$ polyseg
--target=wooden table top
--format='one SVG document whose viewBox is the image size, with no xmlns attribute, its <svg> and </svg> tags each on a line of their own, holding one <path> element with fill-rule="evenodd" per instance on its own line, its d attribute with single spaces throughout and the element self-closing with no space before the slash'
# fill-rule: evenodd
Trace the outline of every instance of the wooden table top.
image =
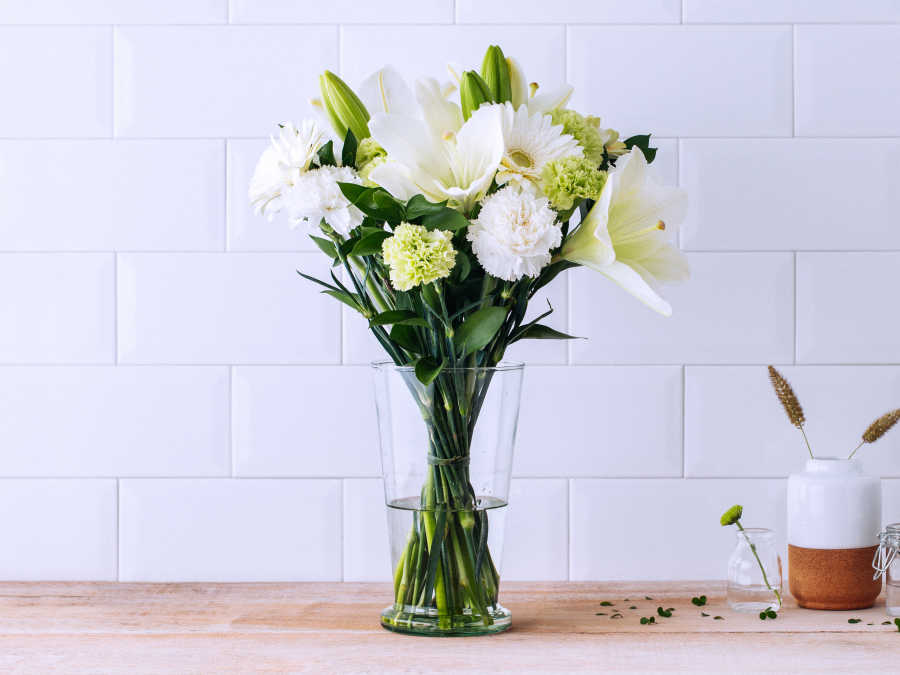
<svg viewBox="0 0 900 675">
<path fill-rule="evenodd" d="M 507 583 L 501 590 L 501 602 L 513 612 L 513 629 L 500 635 L 474 638 L 435 639 L 400 635 L 383 630 L 377 620 L 390 595 L 387 584 L 333 583 L 224 584 L 0 583 L 0 672 L 171 673 L 272 672 L 591 672 L 900 672 L 900 633 L 894 625 L 887 626 L 883 603 L 865 611 L 829 612 L 798 609 L 790 598 L 776 620 L 761 621 L 756 614 L 738 614 L 727 608 L 721 582 L 630 583 Z M 675 608 L 672 619 L 657 616 L 655 625 L 640 625 L 639 617 L 655 615 L 658 606 Z M 709 603 L 702 609 L 691 604 L 691 596 L 707 594 Z M 623 618 L 610 618 L 618 610 Z"/>
</svg>

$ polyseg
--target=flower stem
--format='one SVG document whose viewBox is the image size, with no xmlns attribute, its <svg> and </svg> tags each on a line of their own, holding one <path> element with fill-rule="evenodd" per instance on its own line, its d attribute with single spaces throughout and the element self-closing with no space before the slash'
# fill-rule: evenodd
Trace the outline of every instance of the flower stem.
<svg viewBox="0 0 900 675">
<path fill-rule="evenodd" d="M 739 521 L 736 521 L 735 523 L 745 538 L 760 568 L 765 585 L 775 596 L 780 607 L 782 604 L 782 599 L 780 593 L 771 586 L 767 578 L 765 569 L 759 557 L 755 546 L 751 541 L 748 534 Z"/>
<path fill-rule="evenodd" d="M 797 428 L 799 428 L 803 437 L 809 452 L 810 458 L 814 458 L 813 452 L 812 452 L 810 444 L 804 430 L 802 426 L 801 426 Z"/>
<path fill-rule="evenodd" d="M 858 444 L 850 454 L 847 459 L 851 459 L 862 446 L 864 445 L 865 441 L 863 440 Z"/>
</svg>

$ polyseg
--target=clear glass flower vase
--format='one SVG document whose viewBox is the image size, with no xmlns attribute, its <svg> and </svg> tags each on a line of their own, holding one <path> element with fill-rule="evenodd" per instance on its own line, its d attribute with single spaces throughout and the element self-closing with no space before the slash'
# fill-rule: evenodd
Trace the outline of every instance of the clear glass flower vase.
<svg viewBox="0 0 900 675">
<path fill-rule="evenodd" d="M 500 365 L 492 368 L 446 368 L 427 386 L 418 380 L 412 368 L 377 362 L 374 367 L 376 400 L 393 573 L 393 603 L 381 613 L 382 626 L 396 632 L 438 636 L 465 636 L 500 632 L 510 627 L 511 613 L 499 604 L 499 588 L 504 528 L 523 372 L 523 364 Z"/>
<path fill-rule="evenodd" d="M 736 538 L 735 547 L 728 561 L 727 600 L 732 609 L 739 612 L 760 612 L 767 609 L 778 610 L 782 607 L 782 567 L 775 540 L 775 534 L 771 530 L 763 528 L 744 528 L 735 530 Z"/>
</svg>

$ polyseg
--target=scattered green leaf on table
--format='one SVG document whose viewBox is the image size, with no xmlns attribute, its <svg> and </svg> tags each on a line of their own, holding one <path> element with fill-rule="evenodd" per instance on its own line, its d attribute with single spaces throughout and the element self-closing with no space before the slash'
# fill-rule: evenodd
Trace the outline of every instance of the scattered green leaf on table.
<svg viewBox="0 0 900 675">
<path fill-rule="evenodd" d="M 691 602 L 696 606 L 702 606 L 706 605 L 707 601 L 707 595 L 702 595 L 698 597 L 692 597 Z"/>
<path fill-rule="evenodd" d="M 857 618 L 850 618 L 852 619 L 848 619 L 848 623 L 851 624 L 856 624 L 861 622 L 861 619 Z"/>
</svg>

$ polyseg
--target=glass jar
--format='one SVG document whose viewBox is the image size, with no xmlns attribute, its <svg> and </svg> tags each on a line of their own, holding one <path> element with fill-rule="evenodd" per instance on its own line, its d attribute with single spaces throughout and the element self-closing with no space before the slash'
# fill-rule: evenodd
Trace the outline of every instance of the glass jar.
<svg viewBox="0 0 900 675">
<path fill-rule="evenodd" d="M 886 530 L 879 535 L 880 543 L 873 562 L 873 567 L 876 571 L 875 578 L 877 579 L 883 574 L 885 578 L 886 611 L 889 616 L 900 616 L 900 523 L 887 524 Z"/>
<path fill-rule="evenodd" d="M 779 610 L 782 604 L 782 577 L 781 560 L 776 547 L 774 531 L 763 528 L 743 528 L 736 530 L 736 545 L 729 559 L 727 583 L 727 598 L 730 606 L 733 610 L 741 612 L 759 612 L 768 609 Z"/>
</svg>

